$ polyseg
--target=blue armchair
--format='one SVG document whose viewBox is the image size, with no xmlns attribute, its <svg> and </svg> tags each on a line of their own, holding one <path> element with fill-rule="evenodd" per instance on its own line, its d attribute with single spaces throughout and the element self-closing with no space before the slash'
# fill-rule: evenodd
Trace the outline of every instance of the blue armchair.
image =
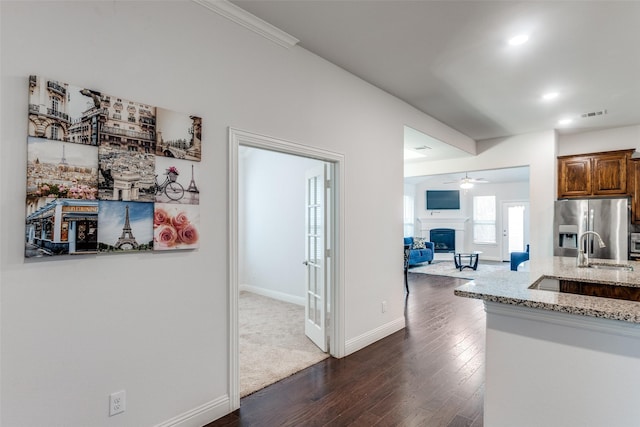
<svg viewBox="0 0 640 427">
<path fill-rule="evenodd" d="M 414 242 L 414 237 L 404 237 L 404 244 L 411 246 L 410 253 L 408 263 L 409 266 L 414 266 L 426 262 L 431 263 L 434 257 L 434 243 L 430 242 L 424 241 L 424 249 L 416 246 L 420 246 L 419 242 Z"/>
<path fill-rule="evenodd" d="M 517 271 L 517 269 L 518 265 L 525 261 L 529 260 L 529 246 L 527 243 L 526 247 L 526 251 L 522 252 L 511 252 L 510 255 L 510 269 L 513 271 Z"/>
</svg>

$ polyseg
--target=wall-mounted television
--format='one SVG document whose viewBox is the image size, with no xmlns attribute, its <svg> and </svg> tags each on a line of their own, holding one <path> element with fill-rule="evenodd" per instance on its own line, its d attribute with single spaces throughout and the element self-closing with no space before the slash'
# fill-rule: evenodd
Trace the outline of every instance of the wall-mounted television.
<svg viewBox="0 0 640 427">
<path fill-rule="evenodd" d="M 426 190 L 426 209 L 431 210 L 460 210 L 460 190 Z"/>
</svg>

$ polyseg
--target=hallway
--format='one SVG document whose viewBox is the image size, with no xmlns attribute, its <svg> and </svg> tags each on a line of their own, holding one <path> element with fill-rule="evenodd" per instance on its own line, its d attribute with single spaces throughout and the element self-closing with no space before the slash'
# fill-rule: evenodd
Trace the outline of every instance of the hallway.
<svg viewBox="0 0 640 427">
<path fill-rule="evenodd" d="M 457 426 L 483 426 L 485 315 L 482 301 L 455 297 L 452 289 L 467 281 L 448 277 L 409 273 L 410 292 L 405 309 L 407 328 L 342 359 L 329 358 L 241 400 L 241 409 L 205 426 L 370 426 L 374 425 Z"/>
</svg>

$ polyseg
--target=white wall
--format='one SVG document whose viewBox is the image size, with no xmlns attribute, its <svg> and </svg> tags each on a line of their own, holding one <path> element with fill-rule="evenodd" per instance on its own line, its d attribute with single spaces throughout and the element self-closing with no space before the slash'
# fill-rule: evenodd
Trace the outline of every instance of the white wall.
<svg viewBox="0 0 640 427">
<path fill-rule="evenodd" d="M 554 131 L 546 131 L 481 141 L 478 142 L 477 155 L 473 157 L 432 162 L 413 163 L 405 165 L 405 176 L 418 176 L 478 170 L 495 169 L 529 165 L 529 193 L 531 222 L 530 229 L 537 231 L 531 233 L 531 258 L 534 263 L 536 257 L 551 256 L 553 252 L 552 239 L 553 217 L 553 203 L 556 198 L 557 177 L 556 166 L 556 135 Z M 416 201 L 416 205 L 422 202 Z"/>
<path fill-rule="evenodd" d="M 305 291 L 306 269 L 302 263 L 305 258 L 305 171 L 324 163 L 320 161 L 252 148 L 242 147 L 242 151 L 239 174 L 240 178 L 239 217 L 242 218 L 239 233 L 239 282 L 241 288 L 274 298 L 303 305 L 305 300 Z"/>
<path fill-rule="evenodd" d="M 350 352 L 404 326 L 404 294 L 399 241 L 402 231 L 403 141 L 404 125 L 468 143 L 472 141 L 422 113 L 301 48 L 285 49 L 191 1 L 38 2 L 2 1 L 0 5 L 0 49 L 2 53 L 0 115 L 0 220 L 1 422 L 2 426 L 96 426 L 202 425 L 228 410 L 229 297 L 228 212 L 228 126 L 344 154 L 344 255 L 345 335 Z M 25 263 L 23 257 L 27 110 L 27 75 L 37 74 L 203 118 L 203 152 L 200 182 L 202 246 L 194 252 L 72 258 Z M 107 417 L 108 394 L 123 389 L 127 390 L 127 411 L 112 418 Z M 387 300 L 387 312 L 381 313 L 382 300 Z"/>
<path fill-rule="evenodd" d="M 559 135 L 558 140 L 558 156 L 571 155 L 605 151 L 609 151 L 640 148 L 640 125 L 622 127 L 595 131 Z"/>
</svg>

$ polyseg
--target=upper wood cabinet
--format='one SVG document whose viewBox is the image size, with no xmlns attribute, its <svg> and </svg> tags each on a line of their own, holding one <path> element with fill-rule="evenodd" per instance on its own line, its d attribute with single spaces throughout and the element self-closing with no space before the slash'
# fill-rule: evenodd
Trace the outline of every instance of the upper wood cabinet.
<svg viewBox="0 0 640 427">
<path fill-rule="evenodd" d="M 558 198 L 568 198 L 602 196 L 629 195 L 633 189 L 629 189 L 627 172 L 631 156 L 635 149 L 625 150 L 558 157 Z"/>
<path fill-rule="evenodd" d="M 636 224 L 640 224 L 640 158 L 631 159 L 630 163 L 629 174 L 630 175 L 629 184 L 631 187 L 632 196 L 631 205 L 631 215 L 632 223 Z"/>
<path fill-rule="evenodd" d="M 575 197 L 586 197 L 592 195 L 592 159 L 588 156 L 564 156 L 558 158 L 558 175 L 559 179 L 558 186 L 558 198 Z"/>
</svg>

